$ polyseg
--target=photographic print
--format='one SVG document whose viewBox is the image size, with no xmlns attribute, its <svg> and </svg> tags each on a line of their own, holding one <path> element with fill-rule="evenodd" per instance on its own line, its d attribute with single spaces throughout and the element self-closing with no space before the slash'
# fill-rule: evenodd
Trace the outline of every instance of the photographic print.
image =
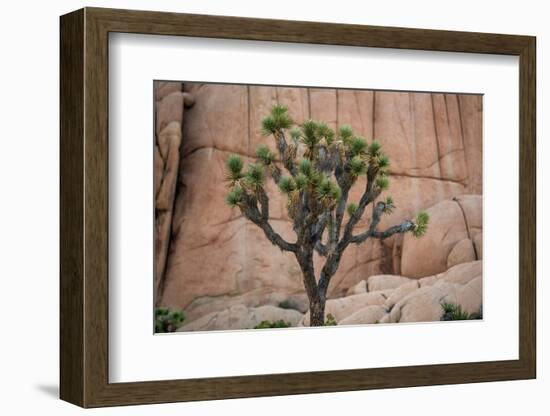
<svg viewBox="0 0 550 416">
<path fill-rule="evenodd" d="M 482 319 L 482 175 L 482 95 L 476 94 L 276 86 L 168 81 L 154 81 L 154 159 L 155 249 L 154 292 L 155 333 L 365 325 Z"/>
</svg>

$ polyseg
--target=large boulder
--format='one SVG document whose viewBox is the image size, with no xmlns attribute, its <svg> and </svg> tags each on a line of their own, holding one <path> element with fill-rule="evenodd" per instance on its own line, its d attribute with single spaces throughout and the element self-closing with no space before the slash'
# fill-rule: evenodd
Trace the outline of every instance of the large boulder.
<svg viewBox="0 0 550 416">
<path fill-rule="evenodd" d="M 302 292 L 292 293 L 287 293 L 275 292 L 271 289 L 266 287 L 257 289 L 238 295 L 233 295 L 207 296 L 196 298 L 185 308 L 186 322 L 189 323 L 213 312 L 219 311 L 240 305 L 252 308 L 269 305 L 279 307 L 285 309 L 294 309 L 304 314 L 309 308 L 309 302 L 306 294 Z"/>
<path fill-rule="evenodd" d="M 403 276 L 395 275 L 376 275 L 368 278 L 367 283 L 367 288 L 368 292 L 379 291 L 390 289 L 394 289 L 399 287 L 404 284 L 411 282 L 412 279 Z"/>
<path fill-rule="evenodd" d="M 482 211 L 482 195 L 463 195 L 450 200 L 445 200 L 427 209 L 430 219 L 426 234 L 419 239 L 409 233 L 404 236 L 402 250 L 400 270 L 402 275 L 416 278 L 428 276 L 440 273 L 457 264 L 473 261 L 481 259 L 481 250 L 475 247 L 481 247 Z"/>
<path fill-rule="evenodd" d="M 245 329 L 252 329 L 263 321 L 268 321 L 272 322 L 282 320 L 292 326 L 297 326 L 303 315 L 296 310 L 284 309 L 272 306 L 263 306 L 256 308 L 248 308 L 243 305 L 236 305 L 218 312 L 213 312 L 185 325 L 177 330 L 183 332 L 192 331 L 228 330 Z"/>
<path fill-rule="evenodd" d="M 346 293 L 346 296 L 349 296 L 358 294 L 362 294 L 367 292 L 367 281 L 365 280 L 361 280 L 355 285 L 349 288 Z"/>
<path fill-rule="evenodd" d="M 385 315 L 387 311 L 384 306 L 376 305 L 372 305 L 361 309 L 357 311 L 345 318 L 338 322 L 338 325 L 356 325 L 375 324 Z"/>
<path fill-rule="evenodd" d="M 468 314 L 480 313 L 482 303 L 482 279 L 481 260 L 469 263 L 458 265 L 444 273 L 434 276 L 417 290 L 413 290 L 396 302 L 393 306 L 389 304 L 390 297 L 384 306 L 392 309 L 380 322 L 417 322 L 436 321 L 440 320 L 443 314 L 442 304 L 447 303 L 458 305 Z M 394 290 L 395 294 L 399 288 Z"/>
<path fill-rule="evenodd" d="M 411 293 L 415 291 L 420 287 L 418 281 L 412 281 L 408 282 L 401 285 L 392 291 L 389 297 L 385 301 L 384 305 L 388 310 L 392 308 L 398 302 L 403 298 Z"/>
</svg>

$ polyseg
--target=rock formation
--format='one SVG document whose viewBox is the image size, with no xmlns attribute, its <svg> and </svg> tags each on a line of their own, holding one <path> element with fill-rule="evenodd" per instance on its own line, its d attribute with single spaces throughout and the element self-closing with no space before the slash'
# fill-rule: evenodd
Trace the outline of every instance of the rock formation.
<svg viewBox="0 0 550 416">
<path fill-rule="evenodd" d="M 191 95 L 182 91 L 181 83 L 175 82 L 155 82 L 155 140 L 154 149 L 155 189 L 155 292 L 161 294 L 167 254 L 171 236 L 171 227 L 178 172 L 179 172 L 180 148 L 182 137 L 182 123 L 184 108 L 193 104 Z"/>
<path fill-rule="evenodd" d="M 302 276 L 293 256 L 281 252 L 267 241 L 260 230 L 225 204 L 224 163 L 231 153 L 242 155 L 246 162 L 253 159 L 256 147 L 261 143 L 273 146 L 260 134 L 260 120 L 276 102 L 286 105 L 298 124 L 309 118 L 325 120 L 333 127 L 348 124 L 369 140 L 378 139 L 392 162 L 390 191 L 397 207 L 392 214 L 383 219 L 381 228 L 397 223 L 422 209 L 429 209 L 431 220 L 427 235 L 411 244 L 409 236 L 388 239 L 384 243 L 369 241 L 345 252 L 339 270 L 332 280 L 329 296 L 335 300 L 361 295 L 361 285 L 369 292 L 394 290 L 398 287 L 370 288 L 370 276 L 388 274 L 400 276 L 397 280 L 435 276 L 458 264 L 482 259 L 481 193 L 482 189 L 481 96 L 469 95 L 417 93 L 185 83 L 165 83 L 156 85 L 157 119 L 156 177 L 157 207 L 167 207 L 160 221 L 157 210 L 156 270 L 158 282 L 165 282 L 157 292 L 159 305 L 185 310 L 190 317 L 187 322 L 240 305 L 251 308 L 269 305 L 276 307 L 282 302 L 294 302 L 304 312 Z M 280 192 L 273 187 L 269 189 L 271 222 L 282 236 L 292 241 L 293 232 Z M 170 139 L 179 144 L 179 163 L 167 168 L 167 158 L 160 145 L 165 135 L 177 136 L 175 123 L 183 123 L 183 139 Z M 168 205 L 158 204 L 159 191 L 174 178 L 164 172 L 172 172 L 175 165 L 178 173 L 175 191 L 169 192 Z M 374 320 L 381 312 L 367 303 L 361 316 Z M 188 96 L 195 98 L 193 107 L 183 110 Z"/>
</svg>

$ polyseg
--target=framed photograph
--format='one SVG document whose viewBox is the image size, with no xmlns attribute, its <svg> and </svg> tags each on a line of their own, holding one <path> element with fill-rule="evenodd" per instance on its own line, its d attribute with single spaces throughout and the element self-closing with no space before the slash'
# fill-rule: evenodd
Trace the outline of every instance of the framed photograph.
<svg viewBox="0 0 550 416">
<path fill-rule="evenodd" d="M 61 17 L 61 305 L 60 398 L 83 407 L 93 407 L 536 378 L 535 201 L 535 37 L 91 8 L 84 8 Z"/>
</svg>

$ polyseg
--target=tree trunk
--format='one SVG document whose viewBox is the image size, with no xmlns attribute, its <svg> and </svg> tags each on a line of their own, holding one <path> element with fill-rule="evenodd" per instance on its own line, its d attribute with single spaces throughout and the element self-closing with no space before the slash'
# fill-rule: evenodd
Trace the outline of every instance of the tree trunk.
<svg viewBox="0 0 550 416">
<path fill-rule="evenodd" d="M 324 316 L 325 306 L 325 301 L 318 297 L 310 300 L 310 326 L 324 326 L 325 320 Z"/>
</svg>

